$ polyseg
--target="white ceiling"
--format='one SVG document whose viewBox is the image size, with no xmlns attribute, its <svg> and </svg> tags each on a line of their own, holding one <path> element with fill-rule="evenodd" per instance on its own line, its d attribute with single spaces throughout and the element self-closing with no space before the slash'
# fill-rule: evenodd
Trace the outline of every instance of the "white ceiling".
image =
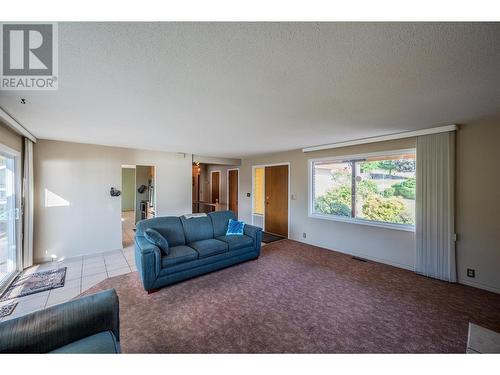
<svg viewBox="0 0 500 375">
<path fill-rule="evenodd" d="M 59 91 L 27 92 L 0 91 L 0 105 L 36 136 L 41 138 L 228 157 L 239 157 L 456 123 L 466 123 L 478 118 L 498 114 L 500 110 L 500 24 L 405 23 L 132 23 L 60 23 L 59 28 Z M 28 104 L 20 105 L 20 97 L 27 98 Z"/>
</svg>

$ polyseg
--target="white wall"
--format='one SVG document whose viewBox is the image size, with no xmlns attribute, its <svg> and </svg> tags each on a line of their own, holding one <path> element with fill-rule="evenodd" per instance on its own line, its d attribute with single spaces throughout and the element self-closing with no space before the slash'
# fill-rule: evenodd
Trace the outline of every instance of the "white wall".
<svg viewBox="0 0 500 375">
<path fill-rule="evenodd" d="M 23 147 L 23 140 L 22 136 L 18 134 L 11 129 L 0 120 L 0 143 L 17 151 L 21 152 Z"/>
<path fill-rule="evenodd" d="M 389 150 L 405 149 L 415 147 L 415 138 L 356 146 L 304 154 L 298 150 L 257 157 L 250 159 L 244 159 L 240 168 L 240 181 L 239 204 L 240 219 L 251 223 L 251 197 L 247 197 L 247 193 L 251 193 L 252 167 L 254 165 L 290 162 L 290 193 L 296 195 L 296 200 L 290 200 L 290 238 L 296 240 L 338 251 L 347 253 L 409 269 L 414 269 L 415 263 L 415 238 L 413 232 L 375 227 L 350 223 L 346 223 L 308 217 L 308 159 L 327 156 L 335 156 Z M 307 239 L 302 238 L 303 232 L 307 233 Z"/>
<path fill-rule="evenodd" d="M 157 216 L 178 215 L 191 212 L 191 155 L 159 152 L 45 140 L 39 140 L 34 147 L 35 199 L 34 254 L 35 261 L 49 260 L 50 256 L 67 257 L 117 249 L 121 249 L 121 197 L 110 197 L 110 187 L 121 188 L 121 164 L 156 165 L 156 178 Z M 46 191 L 52 193 L 50 208 L 45 203 Z"/>
<path fill-rule="evenodd" d="M 487 120 L 480 120 L 461 126 L 457 133 L 456 150 L 457 154 L 456 171 L 457 184 L 456 195 L 456 229 L 458 236 L 457 249 L 457 272 L 458 282 L 500 293 L 500 201 L 498 197 L 500 182 L 499 164 L 500 160 L 500 117 Z M 467 268 L 475 269 L 475 278 L 467 277 Z"/>
</svg>

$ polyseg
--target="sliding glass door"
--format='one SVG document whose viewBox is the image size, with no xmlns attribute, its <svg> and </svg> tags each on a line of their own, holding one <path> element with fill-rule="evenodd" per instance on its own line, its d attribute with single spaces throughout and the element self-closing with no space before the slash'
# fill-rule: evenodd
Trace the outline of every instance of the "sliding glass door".
<svg viewBox="0 0 500 375">
<path fill-rule="evenodd" d="M 15 152 L 0 144 L 0 290 L 4 288 L 6 284 L 17 272 L 20 267 L 19 260 L 20 262 L 19 209 L 19 184 L 20 182 L 19 153 Z"/>
</svg>

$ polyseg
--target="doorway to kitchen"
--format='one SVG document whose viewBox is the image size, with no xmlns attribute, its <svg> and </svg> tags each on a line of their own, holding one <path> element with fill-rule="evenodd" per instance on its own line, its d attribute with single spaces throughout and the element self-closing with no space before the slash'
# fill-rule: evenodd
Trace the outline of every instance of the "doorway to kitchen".
<svg viewBox="0 0 500 375">
<path fill-rule="evenodd" d="M 121 211 L 122 233 L 122 246 L 125 248 L 134 245 L 135 226 L 138 221 L 152 218 L 156 216 L 155 166 L 143 165 L 122 165 L 122 178 Z"/>
</svg>

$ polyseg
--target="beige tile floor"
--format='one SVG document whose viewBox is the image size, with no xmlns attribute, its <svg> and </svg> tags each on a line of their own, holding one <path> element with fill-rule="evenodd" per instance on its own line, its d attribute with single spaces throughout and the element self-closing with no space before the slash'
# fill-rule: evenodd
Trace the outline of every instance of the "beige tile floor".
<svg viewBox="0 0 500 375">
<path fill-rule="evenodd" d="M 16 299 L 18 303 L 12 314 L 4 318 L 0 318 L 0 322 L 21 316 L 34 311 L 39 310 L 57 304 L 65 302 L 79 295 L 79 294 L 107 278 L 136 271 L 134 256 L 134 247 L 130 246 L 120 250 L 71 258 L 57 262 L 46 263 L 34 266 L 24 271 L 24 274 L 63 267 L 67 267 L 65 283 L 64 287 L 38 293 L 8 301 L 0 302 L 0 305 L 8 304 Z"/>
</svg>

